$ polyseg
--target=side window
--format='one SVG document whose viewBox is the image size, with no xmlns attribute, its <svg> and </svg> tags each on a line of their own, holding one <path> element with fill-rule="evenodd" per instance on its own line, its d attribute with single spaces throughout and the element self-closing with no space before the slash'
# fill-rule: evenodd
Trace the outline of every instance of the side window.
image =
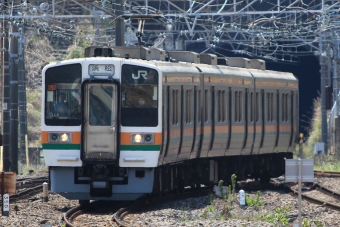
<svg viewBox="0 0 340 227">
<path fill-rule="evenodd" d="M 186 90 L 185 101 L 186 99 L 185 103 L 186 117 L 186 124 L 190 124 L 192 121 L 192 97 L 193 99 L 192 94 L 192 90 Z"/>
<path fill-rule="evenodd" d="M 242 92 L 240 91 L 235 91 L 235 118 L 235 122 L 241 122 L 242 120 Z"/>
<path fill-rule="evenodd" d="M 269 122 L 273 122 L 274 118 L 274 100 L 273 93 L 267 93 L 267 121 Z"/>
<path fill-rule="evenodd" d="M 205 109 L 204 107 L 205 111 L 205 122 L 207 122 L 209 118 L 209 105 L 208 94 L 208 90 L 205 90 L 205 98 L 204 96 L 205 100 Z"/>
<path fill-rule="evenodd" d="M 172 95 L 173 99 L 172 106 L 172 123 L 173 125 L 177 125 L 178 123 L 178 90 L 173 90 L 172 93 L 173 93 Z"/>
<path fill-rule="evenodd" d="M 287 93 L 283 93 L 282 96 L 282 109 L 281 113 L 282 115 L 282 120 L 283 122 L 287 122 L 288 120 L 288 95 Z"/>
<path fill-rule="evenodd" d="M 201 106 L 202 100 L 201 94 L 201 90 L 198 90 L 197 94 L 198 98 L 197 97 L 198 102 L 197 103 L 198 119 L 198 123 L 200 123 L 202 120 Z"/>
<path fill-rule="evenodd" d="M 255 101 L 255 118 L 256 122 L 259 122 L 259 113 L 260 107 L 259 96 L 259 92 L 256 92 Z"/>
<path fill-rule="evenodd" d="M 218 90 L 217 94 L 218 98 L 217 96 L 218 106 L 218 122 L 225 122 L 226 116 L 226 104 L 225 95 L 225 91 L 221 90 Z"/>
<path fill-rule="evenodd" d="M 250 122 L 254 122 L 254 97 L 253 92 L 250 92 Z"/>
</svg>

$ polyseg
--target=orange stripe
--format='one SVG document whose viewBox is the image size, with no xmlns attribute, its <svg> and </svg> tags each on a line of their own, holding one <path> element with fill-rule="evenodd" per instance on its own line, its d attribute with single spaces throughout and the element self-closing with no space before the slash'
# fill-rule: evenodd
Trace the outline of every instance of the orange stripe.
<svg viewBox="0 0 340 227">
<path fill-rule="evenodd" d="M 72 140 L 71 144 L 80 144 L 81 140 L 81 133 L 79 132 L 72 132 Z M 49 143 L 48 140 L 48 133 L 50 132 L 46 131 L 42 131 L 41 134 L 42 139 L 42 143 Z M 54 131 L 49 131 L 52 132 Z"/>
<path fill-rule="evenodd" d="M 130 132 L 121 132 L 120 135 L 121 135 L 120 142 L 121 140 L 121 145 L 127 145 L 131 144 L 130 138 L 131 134 Z M 153 133 L 154 135 L 154 144 L 156 144 L 157 145 L 162 143 L 162 133 Z"/>
</svg>

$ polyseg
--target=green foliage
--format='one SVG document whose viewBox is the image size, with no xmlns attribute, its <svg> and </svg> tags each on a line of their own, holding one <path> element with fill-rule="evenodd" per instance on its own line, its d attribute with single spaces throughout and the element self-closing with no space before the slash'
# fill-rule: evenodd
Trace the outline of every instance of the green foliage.
<svg viewBox="0 0 340 227">
<path fill-rule="evenodd" d="M 318 227 L 323 227 L 324 226 L 323 222 L 317 219 L 312 221 L 314 222 L 314 224 Z"/>
<path fill-rule="evenodd" d="M 254 198 L 249 197 L 246 193 L 245 195 L 245 199 L 247 207 L 248 206 L 252 206 L 256 209 L 260 209 L 258 208 L 263 205 L 263 203 L 260 199 L 260 191 L 258 191 L 256 197 Z"/>
<path fill-rule="evenodd" d="M 232 188 L 232 194 L 234 194 L 235 193 L 236 181 L 237 176 L 234 174 L 231 176 Z"/>
<path fill-rule="evenodd" d="M 314 169 L 317 170 L 334 171 L 340 171 L 340 161 L 331 161 L 329 162 L 324 162 L 319 165 L 315 164 Z"/>
<path fill-rule="evenodd" d="M 223 208 L 223 213 L 225 217 L 229 217 L 231 216 L 231 212 L 233 209 L 233 202 L 234 204 L 236 197 L 235 199 L 235 195 L 236 179 L 237 177 L 234 173 L 231 177 L 231 179 L 232 185 L 229 185 L 228 188 L 228 198 Z"/>
<path fill-rule="evenodd" d="M 37 145 L 40 141 L 41 133 L 41 89 L 27 89 L 26 95 L 27 103 L 27 120 L 28 136 L 28 140 L 29 144 Z"/>
<path fill-rule="evenodd" d="M 208 212 L 214 212 L 215 208 L 214 210 L 214 206 L 210 205 L 208 208 Z"/>
<path fill-rule="evenodd" d="M 180 208 L 181 211 L 186 211 L 186 208 L 183 204 Z"/>
<path fill-rule="evenodd" d="M 31 166 L 24 165 L 23 168 L 23 175 L 27 175 L 29 172 L 29 170 L 33 170 L 33 172 L 38 172 L 47 171 L 48 169 L 48 167 L 43 164 L 39 165 L 29 165 Z"/>
<path fill-rule="evenodd" d="M 69 48 L 68 52 L 69 52 L 67 56 L 66 55 L 66 60 L 71 59 L 77 58 L 81 58 L 84 57 L 84 51 L 85 51 L 83 47 L 75 46 L 73 46 Z"/>
<path fill-rule="evenodd" d="M 223 185 L 224 181 L 222 180 L 221 179 L 218 183 L 220 194 L 221 198 L 225 199 L 228 197 L 226 196 L 228 195 L 224 194 Z"/>
<path fill-rule="evenodd" d="M 311 225 L 308 219 L 304 218 L 302 220 L 302 227 L 311 227 Z"/>
<path fill-rule="evenodd" d="M 316 142 L 320 142 L 321 140 L 321 101 L 319 96 L 318 98 L 314 100 L 313 105 L 313 115 L 311 119 L 310 120 L 310 127 L 308 131 L 309 135 L 307 141 L 303 145 L 303 157 L 306 158 L 312 158 L 314 155 L 314 146 Z"/>
<path fill-rule="evenodd" d="M 288 218 L 287 216 L 291 209 L 290 207 L 286 206 L 283 208 L 276 208 L 274 212 L 274 214 L 264 214 L 260 215 L 259 220 L 267 222 L 272 223 L 275 225 L 283 226 L 287 226 L 288 224 Z"/>
<path fill-rule="evenodd" d="M 208 197 L 208 204 L 212 204 L 213 203 L 214 195 L 213 194 L 209 194 Z"/>
</svg>

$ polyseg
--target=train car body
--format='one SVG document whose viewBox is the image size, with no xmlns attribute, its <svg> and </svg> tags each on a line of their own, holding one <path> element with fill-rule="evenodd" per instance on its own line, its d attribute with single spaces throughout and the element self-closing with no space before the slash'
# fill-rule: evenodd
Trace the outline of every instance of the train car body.
<svg viewBox="0 0 340 227">
<path fill-rule="evenodd" d="M 202 184 L 215 184 L 220 180 L 229 181 L 231 174 L 236 174 L 239 179 L 258 178 L 264 181 L 284 173 L 284 158 L 292 158 L 292 152 L 295 148 L 298 126 L 298 81 L 292 74 L 265 70 L 263 61 L 243 59 L 222 59 L 225 65 L 218 65 L 216 55 L 201 55 L 189 52 L 169 52 L 165 62 L 165 52 L 157 49 L 117 47 L 113 50 L 94 48 L 87 49 L 87 57 L 48 64 L 42 71 L 42 144 L 46 164 L 49 168 L 51 186 L 51 190 L 69 199 L 86 200 L 134 200 L 144 195 L 154 192 L 164 192 L 183 189 L 185 186 L 198 187 Z M 104 53 L 105 57 L 95 56 L 98 51 Z"/>
</svg>

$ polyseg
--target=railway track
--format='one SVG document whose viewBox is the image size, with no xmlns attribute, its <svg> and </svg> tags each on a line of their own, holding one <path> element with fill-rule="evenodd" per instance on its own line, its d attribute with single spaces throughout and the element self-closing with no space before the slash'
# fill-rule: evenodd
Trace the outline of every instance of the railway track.
<svg viewBox="0 0 340 227">
<path fill-rule="evenodd" d="M 125 206 L 119 206 L 122 208 L 111 206 L 111 211 L 109 212 L 114 212 L 113 215 L 109 215 L 109 218 L 101 218 L 104 219 L 108 219 L 105 224 L 109 223 L 112 227 L 120 227 L 131 226 L 131 224 L 123 219 L 124 217 L 132 212 L 141 208 L 155 204 L 173 200 L 183 199 L 198 196 L 202 196 L 212 192 L 210 188 L 202 188 L 201 190 L 197 191 L 188 190 L 183 193 L 179 194 L 172 194 L 164 196 L 158 197 L 160 196 L 151 197 L 144 199 L 136 201 L 133 204 Z M 97 201 L 86 205 L 80 205 L 76 207 L 72 208 L 64 214 L 59 223 L 60 226 L 64 225 L 72 227 L 80 226 L 84 226 L 84 223 L 89 223 L 92 221 L 78 221 L 82 218 L 79 216 L 88 212 L 88 210 L 96 210 L 92 207 L 97 205 L 95 204 L 101 201 Z M 81 222 L 78 226 L 76 221 Z M 101 224 L 96 223 L 97 226 Z"/>
<path fill-rule="evenodd" d="M 100 218 L 106 220 L 105 225 L 110 224 L 110 226 L 118 227 L 119 226 L 123 227 L 127 226 L 131 226 L 132 223 L 125 219 L 127 215 L 141 208 L 145 209 L 145 207 L 155 204 L 159 204 L 168 201 L 184 199 L 201 195 L 206 195 L 212 192 L 211 188 L 203 188 L 203 191 L 195 191 L 189 190 L 182 194 L 172 194 L 160 197 L 149 198 L 138 201 L 136 201 L 131 205 L 116 207 L 110 211 L 106 211 L 106 218 Z M 324 186 L 318 183 L 315 183 L 303 188 L 302 198 L 335 210 L 340 210 L 340 193 Z M 91 220 L 84 221 L 83 218 L 90 218 L 93 214 L 87 210 L 95 210 L 91 206 L 97 202 L 92 203 L 87 206 L 81 205 L 73 208 L 66 212 L 60 220 L 60 226 L 64 225 L 69 226 L 92 226 L 90 225 L 83 225 L 83 223 L 91 223 Z M 236 187 L 238 189 L 243 189 L 247 191 L 254 191 L 270 189 L 275 190 L 279 190 L 285 188 L 289 190 L 292 195 L 297 196 L 297 184 L 286 184 L 282 182 L 273 181 L 267 184 L 260 184 L 257 182 L 239 182 Z M 324 171 L 315 171 L 315 176 L 320 177 L 340 177 L 340 172 Z M 114 214 L 109 215 L 110 212 Z M 97 221 L 96 224 L 98 226 Z"/>
<path fill-rule="evenodd" d="M 31 178 L 25 178 L 17 179 L 16 185 L 16 189 L 17 189 L 15 194 L 9 196 L 11 201 L 16 201 L 18 200 L 27 198 L 31 196 L 39 193 L 42 192 L 42 185 L 44 182 L 48 182 L 48 177 L 39 177 L 35 178 L 33 177 Z M 1 198 L 0 201 L 1 206 L 2 204 L 2 200 Z"/>
<path fill-rule="evenodd" d="M 332 171 L 316 170 L 314 170 L 314 175 L 318 177 L 340 177 L 340 172 Z"/>
<path fill-rule="evenodd" d="M 130 205 L 117 207 L 112 210 L 113 215 L 107 215 L 108 211 L 105 212 L 103 219 L 109 219 L 108 222 L 111 226 L 116 227 L 121 226 L 119 227 L 131 226 L 131 223 L 126 220 L 125 221 L 125 217 L 132 212 L 141 209 L 145 209 L 145 207 L 150 206 L 157 204 L 161 204 L 170 201 L 179 200 L 183 200 L 189 198 L 207 195 L 213 193 L 211 187 L 202 187 L 202 188 L 193 190 L 189 188 L 182 193 L 176 194 L 169 194 L 162 196 L 154 196 L 144 199 L 137 201 Z M 86 220 L 79 221 L 84 218 L 89 218 L 85 214 L 89 214 L 88 210 L 97 210 L 90 207 L 97 204 L 94 202 L 87 205 L 80 205 L 76 207 L 72 208 L 64 214 L 59 223 L 60 226 L 66 225 L 71 227 L 82 226 L 91 226 L 84 223 L 91 223 L 91 220 L 85 221 Z M 270 188 L 275 190 L 282 189 L 282 184 L 277 184 L 272 182 L 267 184 L 262 184 L 259 182 L 241 182 L 236 185 L 236 188 L 241 188 L 245 190 L 252 191 L 262 190 Z M 107 221 L 106 223 L 96 223 L 96 226 L 107 225 Z"/>
<path fill-rule="evenodd" d="M 310 184 L 309 186 L 305 187 L 302 188 L 302 192 L 301 194 L 302 198 L 317 204 L 319 204 L 332 209 L 340 211 L 340 192 L 329 188 L 322 185 L 318 183 L 313 183 L 315 184 Z M 291 194 L 295 196 L 299 195 L 298 194 L 297 184 L 295 184 L 291 186 L 286 186 Z"/>
</svg>

